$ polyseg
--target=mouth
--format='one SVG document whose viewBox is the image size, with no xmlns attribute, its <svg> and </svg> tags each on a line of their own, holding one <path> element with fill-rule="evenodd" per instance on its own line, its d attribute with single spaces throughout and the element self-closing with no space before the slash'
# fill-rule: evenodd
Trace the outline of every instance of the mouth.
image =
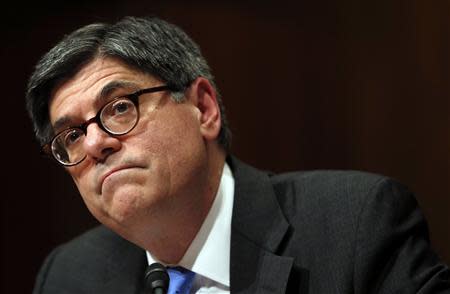
<svg viewBox="0 0 450 294">
<path fill-rule="evenodd" d="M 100 193 L 102 193 L 103 184 L 108 177 L 115 173 L 123 170 L 137 168 L 142 168 L 138 166 L 124 165 L 126 166 L 120 166 L 113 168 L 109 170 L 100 177 L 99 186 Z"/>
</svg>

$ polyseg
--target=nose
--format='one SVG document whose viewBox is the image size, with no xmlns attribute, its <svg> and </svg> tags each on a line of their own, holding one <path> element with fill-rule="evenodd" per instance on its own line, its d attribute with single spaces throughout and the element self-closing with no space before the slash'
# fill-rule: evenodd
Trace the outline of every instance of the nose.
<svg viewBox="0 0 450 294">
<path fill-rule="evenodd" d="M 104 162 L 109 155 L 121 149 L 121 143 L 119 139 L 115 137 L 111 136 L 102 130 L 96 123 L 91 123 L 87 128 L 86 133 L 86 137 L 83 144 L 87 157 L 92 159 L 98 162 Z"/>
</svg>

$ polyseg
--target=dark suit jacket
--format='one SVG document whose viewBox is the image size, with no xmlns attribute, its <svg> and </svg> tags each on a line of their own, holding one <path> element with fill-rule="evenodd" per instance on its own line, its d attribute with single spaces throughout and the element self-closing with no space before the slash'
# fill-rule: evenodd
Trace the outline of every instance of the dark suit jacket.
<svg viewBox="0 0 450 294">
<path fill-rule="evenodd" d="M 230 157 L 228 161 L 236 180 L 231 239 L 231 293 L 432 293 L 450 293 L 449 270 L 430 249 L 427 226 L 414 198 L 403 186 L 385 177 L 360 172 L 322 171 L 273 175 L 256 170 Z M 146 259 L 144 251 L 101 225 L 53 251 L 46 260 L 38 276 L 34 293 L 58 294 L 71 293 L 109 293 L 114 294 L 143 293 L 143 276 L 146 266 Z"/>
</svg>

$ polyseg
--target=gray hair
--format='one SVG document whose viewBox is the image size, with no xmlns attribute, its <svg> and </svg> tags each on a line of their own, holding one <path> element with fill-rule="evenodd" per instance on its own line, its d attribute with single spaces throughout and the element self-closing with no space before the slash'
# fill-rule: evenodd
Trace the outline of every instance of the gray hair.
<svg viewBox="0 0 450 294">
<path fill-rule="evenodd" d="M 163 80 L 170 87 L 180 92 L 184 91 L 196 78 L 203 77 L 209 80 L 217 92 L 217 98 L 221 115 L 221 128 L 218 138 L 219 143 L 227 152 L 230 145 L 231 135 L 226 118 L 221 96 L 215 84 L 210 69 L 197 44 L 182 30 L 178 27 L 155 17 L 147 18 L 126 17 L 114 24 L 95 23 L 85 26 L 64 37 L 60 42 L 41 58 L 29 80 L 26 95 L 26 106 L 32 121 L 36 137 L 42 145 L 48 142 L 54 134 L 49 118 L 48 105 L 52 92 L 57 85 L 71 78 L 85 65 L 97 57 L 105 57 L 109 56 L 118 58 L 136 70 L 153 75 Z M 181 101 L 184 97 L 176 93 L 172 96 L 175 101 Z"/>
</svg>

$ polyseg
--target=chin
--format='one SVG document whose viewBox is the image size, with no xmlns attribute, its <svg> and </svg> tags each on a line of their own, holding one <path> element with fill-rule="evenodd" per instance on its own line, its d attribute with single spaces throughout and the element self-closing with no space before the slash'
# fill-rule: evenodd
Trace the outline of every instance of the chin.
<svg viewBox="0 0 450 294">
<path fill-rule="evenodd" d="M 141 194 L 134 190 L 130 191 L 127 188 L 127 191 L 120 191 L 124 189 L 119 189 L 119 191 L 116 191 L 111 196 L 109 200 L 110 200 L 106 207 L 107 215 L 111 218 L 116 222 L 126 224 L 131 220 L 139 215 L 143 208 L 141 206 L 142 203 Z"/>
</svg>

